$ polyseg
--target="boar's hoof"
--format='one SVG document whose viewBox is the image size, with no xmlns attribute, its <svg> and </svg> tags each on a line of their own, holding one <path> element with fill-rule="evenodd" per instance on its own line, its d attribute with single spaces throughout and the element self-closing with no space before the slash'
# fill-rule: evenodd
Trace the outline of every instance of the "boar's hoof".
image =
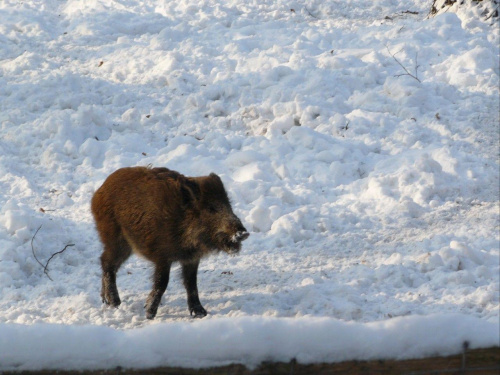
<svg viewBox="0 0 500 375">
<path fill-rule="evenodd" d="M 119 296 L 113 295 L 107 297 L 103 295 L 102 296 L 102 302 L 109 306 L 113 307 L 118 308 L 121 303 Z"/>
<path fill-rule="evenodd" d="M 158 306 L 155 307 L 151 306 L 145 306 L 146 308 L 146 317 L 149 321 L 150 320 L 154 319 L 157 313 Z"/>
<path fill-rule="evenodd" d="M 190 315 L 193 316 L 193 314 L 195 318 L 202 318 L 206 316 L 207 315 L 207 311 L 200 305 L 199 305 L 191 308 L 190 309 Z"/>
<path fill-rule="evenodd" d="M 159 307 L 159 303 L 155 303 L 153 302 L 147 301 L 145 306 L 144 306 L 146 310 L 146 318 L 150 320 L 154 319 L 157 313 L 158 307 Z"/>
</svg>

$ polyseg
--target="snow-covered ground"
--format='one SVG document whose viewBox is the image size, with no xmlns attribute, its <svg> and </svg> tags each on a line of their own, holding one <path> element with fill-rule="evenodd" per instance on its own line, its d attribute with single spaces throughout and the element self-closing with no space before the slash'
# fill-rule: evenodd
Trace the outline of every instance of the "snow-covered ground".
<svg viewBox="0 0 500 375">
<path fill-rule="evenodd" d="M 0 2 L 0 369 L 139 367 L 161 365 L 205 366 L 236 362 L 252 365 L 264 360 L 337 361 L 348 359 L 403 358 L 458 352 L 464 339 L 474 347 L 499 345 L 499 19 L 482 13 L 484 9 L 473 5 L 443 9 L 436 17 L 428 17 L 431 1 L 411 0 L 174 0 L 4 0 Z M 117 309 L 103 307 L 100 298 L 100 246 L 89 209 L 91 195 L 111 172 L 123 166 L 149 165 L 169 167 L 187 175 L 220 174 L 232 199 L 234 210 L 252 234 L 237 257 L 219 255 L 202 261 L 199 274 L 200 299 L 210 315 L 196 322 L 188 314 L 185 292 L 176 268 L 155 321 L 146 320 L 143 306 L 150 289 L 151 265 L 134 256 L 120 270 L 117 281 L 123 304 Z M 75 244 L 51 259 L 46 273 L 33 254 L 44 264 L 67 244 Z"/>
</svg>

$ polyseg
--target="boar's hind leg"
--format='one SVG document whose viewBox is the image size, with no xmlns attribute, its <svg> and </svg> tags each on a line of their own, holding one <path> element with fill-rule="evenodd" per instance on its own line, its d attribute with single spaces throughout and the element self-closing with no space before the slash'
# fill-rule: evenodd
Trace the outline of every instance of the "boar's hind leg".
<svg viewBox="0 0 500 375">
<path fill-rule="evenodd" d="M 103 302 L 113 307 L 118 307 L 121 302 L 116 284 L 116 273 L 125 260 L 129 257 L 132 251 L 128 243 L 120 235 L 114 240 L 110 241 L 104 245 L 104 251 L 101 256 L 102 276 L 102 283 L 101 296 Z"/>
<path fill-rule="evenodd" d="M 171 263 L 158 264 L 156 265 L 153 283 L 153 288 L 148 297 L 145 305 L 146 311 L 146 315 L 147 319 L 153 319 L 156 315 L 162 297 L 168 285 Z"/>
<path fill-rule="evenodd" d="M 198 296 L 197 279 L 197 274 L 199 262 L 198 260 L 196 261 L 182 264 L 182 272 L 184 285 L 187 293 L 188 307 L 191 315 L 200 318 L 206 316 L 207 314 L 206 310 L 202 306 Z"/>
</svg>

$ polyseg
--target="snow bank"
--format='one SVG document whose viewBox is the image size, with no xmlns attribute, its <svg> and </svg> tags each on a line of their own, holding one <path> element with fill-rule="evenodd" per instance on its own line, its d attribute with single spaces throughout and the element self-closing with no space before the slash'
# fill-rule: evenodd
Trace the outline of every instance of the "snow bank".
<svg viewBox="0 0 500 375">
<path fill-rule="evenodd" d="M 65 369 L 111 369 L 119 366 L 127 368 L 144 368 L 162 366 L 178 366 L 196 368 L 238 363 L 253 367 L 264 361 L 288 362 L 294 358 L 300 363 L 337 362 L 349 360 L 390 359 L 406 359 L 437 355 L 450 355 L 460 352 L 464 342 L 468 342 L 471 349 L 498 345 L 500 338 L 499 325 L 468 316 L 442 314 L 396 318 L 383 322 L 366 323 L 344 322 L 329 318 L 288 319 L 258 318 L 213 319 L 200 321 L 189 324 L 181 323 L 160 324 L 135 330 L 120 331 L 105 327 L 40 324 L 28 326 L 0 324 L 0 370 Z"/>
</svg>

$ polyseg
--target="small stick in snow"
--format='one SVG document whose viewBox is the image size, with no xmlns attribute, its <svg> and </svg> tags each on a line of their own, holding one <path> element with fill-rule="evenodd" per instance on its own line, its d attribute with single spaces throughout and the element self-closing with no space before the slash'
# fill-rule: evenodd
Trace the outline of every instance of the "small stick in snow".
<svg viewBox="0 0 500 375">
<path fill-rule="evenodd" d="M 486 19 L 485 17 L 485 21 L 490 19 L 490 18 L 496 14 L 498 17 L 498 10 L 500 6 L 500 5 L 497 5 L 497 6 L 491 13 Z"/>
<path fill-rule="evenodd" d="M 34 247 L 33 244 L 35 238 L 40 229 L 41 229 L 42 225 L 40 225 L 33 236 L 31 240 L 31 245 L 33 256 L 40 266 L 44 268 L 44 272 L 51 281 L 53 281 L 48 272 L 48 267 L 49 263 L 55 255 L 57 255 L 63 253 L 67 248 L 76 245 L 74 244 L 67 244 L 62 250 L 55 253 L 51 255 L 51 256 L 48 260 L 44 266 L 37 257 L 35 253 Z"/>
<path fill-rule="evenodd" d="M 318 17 L 311 13 L 307 7 L 304 7 L 304 8 L 309 15 L 314 18 L 318 20 L 319 20 L 319 17 Z"/>
<path fill-rule="evenodd" d="M 416 11 L 407 10 L 400 13 L 405 14 L 418 15 L 419 13 L 420 12 Z"/>
<path fill-rule="evenodd" d="M 31 240 L 31 246 L 33 255 L 35 259 L 40 265 L 40 266 L 44 267 L 42 263 L 40 262 L 35 253 L 34 249 L 33 242 L 39 230 L 41 229 L 42 225 L 40 225 L 33 236 Z"/>
<path fill-rule="evenodd" d="M 67 244 L 63 249 L 51 255 L 51 256 L 48 260 L 44 268 L 44 272 L 47 276 L 48 277 L 52 280 L 49 275 L 48 272 L 48 267 L 49 263 L 55 255 L 61 254 L 62 253 L 69 247 L 71 247 L 75 245 L 76 244 Z"/>
<path fill-rule="evenodd" d="M 418 77 L 418 67 L 419 69 L 418 60 L 418 53 L 416 53 L 415 62 L 415 74 L 410 73 L 407 69 L 395 56 L 396 54 L 391 53 L 391 52 L 388 46 L 386 44 L 386 47 L 389 53 L 396 62 L 403 68 L 406 73 L 395 75 L 395 77 L 398 77 L 407 75 L 413 78 L 419 82 L 420 83 L 422 82 L 421 81 Z"/>
</svg>

